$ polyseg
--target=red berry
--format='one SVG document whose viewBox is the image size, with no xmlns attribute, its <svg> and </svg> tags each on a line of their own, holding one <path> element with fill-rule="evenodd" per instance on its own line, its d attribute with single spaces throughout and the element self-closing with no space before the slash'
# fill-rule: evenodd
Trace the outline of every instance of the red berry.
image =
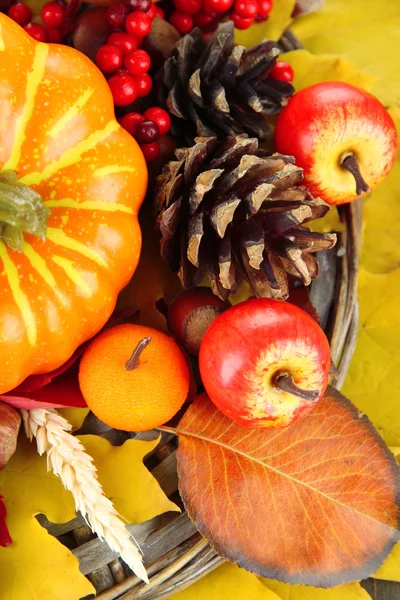
<svg viewBox="0 0 400 600">
<path fill-rule="evenodd" d="M 43 5 L 41 12 L 41 18 L 44 24 L 48 27 L 54 28 L 58 28 L 63 24 L 65 11 L 64 7 L 57 2 L 49 2 Z"/>
<path fill-rule="evenodd" d="M 130 0 L 129 5 L 132 11 L 141 11 L 145 13 L 147 13 L 150 11 L 153 4 L 152 0 Z"/>
<path fill-rule="evenodd" d="M 150 18 L 152 20 L 154 19 L 157 13 L 157 8 L 155 3 L 151 2 L 151 5 L 149 9 L 150 10 L 144 11 Z"/>
<path fill-rule="evenodd" d="M 61 43 L 63 38 L 62 34 L 60 30 L 55 28 L 46 27 L 47 39 L 49 43 Z"/>
<path fill-rule="evenodd" d="M 122 4 L 116 4 L 108 7 L 106 13 L 106 17 L 107 21 L 111 27 L 115 30 L 123 29 L 125 24 L 126 19 L 129 13 L 129 8 Z"/>
<path fill-rule="evenodd" d="M 99 48 L 97 52 L 95 61 L 100 70 L 104 73 L 112 73 L 122 66 L 123 60 L 123 54 L 121 49 L 117 46 L 109 44 L 105 44 Z"/>
<path fill-rule="evenodd" d="M 152 5 L 155 6 L 155 16 L 160 17 L 158 18 L 164 19 L 165 17 L 165 13 L 163 9 L 160 6 L 156 5 Z M 150 15 L 150 10 L 149 13 Z"/>
<path fill-rule="evenodd" d="M 204 12 L 200 12 L 195 15 L 195 21 L 196 25 L 202 29 L 207 26 L 219 19 L 219 17 L 218 13 L 214 13 L 211 15 L 207 14 Z"/>
<path fill-rule="evenodd" d="M 146 120 L 138 124 L 135 133 L 135 138 L 139 144 L 146 144 L 154 142 L 158 139 L 160 132 L 158 126 L 154 122 L 150 120 Z"/>
<path fill-rule="evenodd" d="M 137 127 L 139 123 L 145 121 L 145 117 L 139 113 L 135 112 L 130 112 L 123 116 L 121 120 L 121 126 L 133 136 L 135 136 L 135 132 Z"/>
<path fill-rule="evenodd" d="M 137 49 L 139 50 L 134 50 L 125 56 L 124 65 L 127 70 L 133 75 L 137 76 L 145 73 L 149 70 L 151 63 L 150 57 L 148 53 L 143 50 Z"/>
<path fill-rule="evenodd" d="M 278 61 L 268 74 L 269 77 L 282 81 L 288 82 L 292 82 L 294 78 L 294 72 L 291 66 L 286 62 L 282 61 Z"/>
<path fill-rule="evenodd" d="M 135 80 L 131 75 L 120 73 L 112 76 L 108 81 L 109 86 L 116 106 L 127 106 L 136 100 L 137 96 L 137 88 Z"/>
<path fill-rule="evenodd" d="M 147 96 L 150 92 L 153 84 L 152 79 L 148 73 L 144 73 L 135 77 L 135 82 L 137 90 L 137 96 L 140 98 Z"/>
<path fill-rule="evenodd" d="M 192 30 L 194 25 L 194 21 L 192 16 L 178 11 L 173 11 L 169 18 L 170 23 L 175 27 L 177 31 L 183 35 L 187 34 Z"/>
<path fill-rule="evenodd" d="M 209 14 L 213 14 L 211 13 L 216 12 L 219 14 L 229 11 L 233 4 L 233 0 L 204 0 L 203 11 Z"/>
<path fill-rule="evenodd" d="M 118 46 L 121 50 L 124 55 L 138 48 L 138 43 L 136 39 L 124 32 L 115 32 L 110 35 L 107 41 L 107 44 Z"/>
<path fill-rule="evenodd" d="M 156 141 L 151 143 L 140 145 L 143 154 L 146 161 L 147 162 L 151 162 L 155 160 L 159 157 L 160 153 L 160 146 L 158 141 Z"/>
<path fill-rule="evenodd" d="M 32 16 L 32 12 L 30 8 L 21 2 L 16 2 L 18 3 L 12 5 L 9 9 L 7 15 L 13 20 L 21 26 L 28 24 L 31 20 Z"/>
<path fill-rule="evenodd" d="M 193 15 L 197 13 L 201 10 L 203 4 L 203 0 L 174 0 L 175 9 L 183 13 Z"/>
<path fill-rule="evenodd" d="M 153 107 L 148 109 L 143 113 L 143 117 L 147 120 L 153 121 L 158 127 L 160 135 L 165 135 L 170 130 L 171 124 L 171 120 L 170 116 L 167 111 L 159 107 Z"/>
<path fill-rule="evenodd" d="M 37 41 L 42 42 L 46 42 L 47 40 L 47 33 L 45 29 L 42 25 L 35 23 L 28 23 L 28 24 L 24 26 L 24 30 L 34 39 Z"/>
<path fill-rule="evenodd" d="M 146 36 L 150 33 L 152 25 L 152 21 L 150 17 L 145 13 L 141 11 L 136 11 L 129 14 L 126 20 L 125 26 L 128 33 L 137 37 L 142 38 Z"/>
<path fill-rule="evenodd" d="M 273 7 L 273 0 L 258 0 L 258 17 L 268 17 Z"/>
<path fill-rule="evenodd" d="M 231 13 L 230 17 L 234 24 L 235 28 L 242 30 L 244 30 L 248 28 L 252 25 L 254 21 L 254 17 L 250 18 L 244 18 L 235 13 Z"/>
<path fill-rule="evenodd" d="M 258 12 L 258 4 L 257 0 L 236 0 L 234 7 L 234 12 L 243 18 L 251 18 L 256 16 Z"/>
</svg>

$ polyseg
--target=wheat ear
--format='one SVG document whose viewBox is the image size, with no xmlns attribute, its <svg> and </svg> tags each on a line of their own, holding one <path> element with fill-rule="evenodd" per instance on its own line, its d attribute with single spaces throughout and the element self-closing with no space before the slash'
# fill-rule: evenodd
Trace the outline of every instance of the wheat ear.
<svg viewBox="0 0 400 600">
<path fill-rule="evenodd" d="M 97 477 L 97 471 L 92 458 L 86 452 L 80 441 L 70 433 L 72 426 L 55 409 L 34 409 L 27 411 L 23 410 L 22 414 L 26 433 L 29 439 L 36 438 L 37 448 L 40 455 L 47 453 L 47 465 L 61 480 L 66 489 L 72 492 L 75 502 L 76 510 L 80 511 L 93 532 L 97 534 L 100 539 L 106 541 L 110 548 L 118 554 L 137 576 L 148 583 L 148 577 L 142 561 L 142 556 L 131 535 L 119 517 L 111 501 L 105 496 L 101 485 Z"/>
</svg>

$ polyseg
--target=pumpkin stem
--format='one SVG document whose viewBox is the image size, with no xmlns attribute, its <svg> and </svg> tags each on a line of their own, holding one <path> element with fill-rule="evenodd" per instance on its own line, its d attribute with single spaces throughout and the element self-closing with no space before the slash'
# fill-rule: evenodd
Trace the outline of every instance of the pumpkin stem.
<svg viewBox="0 0 400 600">
<path fill-rule="evenodd" d="M 369 192 L 370 188 L 363 178 L 360 169 L 358 161 L 354 154 L 348 154 L 341 162 L 341 166 L 353 175 L 356 183 L 356 194 L 360 196 L 364 193 Z"/>
<path fill-rule="evenodd" d="M 319 390 L 305 390 L 300 388 L 295 384 L 292 376 L 287 373 L 278 373 L 275 379 L 274 383 L 275 387 L 282 391 L 286 392 L 308 401 L 316 401 L 318 398 L 320 393 Z"/>
<path fill-rule="evenodd" d="M 18 182 L 16 172 L 10 170 L 0 172 L 0 238 L 13 250 L 20 251 L 23 243 L 23 233 L 28 233 L 36 236 L 42 239 L 46 238 L 46 224 L 50 211 L 43 203 L 42 197 L 30 187 Z"/>
<path fill-rule="evenodd" d="M 130 358 L 125 365 L 125 369 L 129 371 L 136 369 L 139 365 L 140 361 L 140 357 L 143 351 L 149 344 L 152 338 L 150 337 L 146 337 L 139 341 Z"/>
</svg>

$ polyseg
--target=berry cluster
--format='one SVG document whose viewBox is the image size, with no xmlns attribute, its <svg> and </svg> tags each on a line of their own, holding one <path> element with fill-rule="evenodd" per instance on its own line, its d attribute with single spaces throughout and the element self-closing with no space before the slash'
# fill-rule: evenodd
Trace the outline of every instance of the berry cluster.
<svg viewBox="0 0 400 600">
<path fill-rule="evenodd" d="M 169 114 L 164 109 L 157 107 L 153 107 L 148 109 L 142 114 L 135 112 L 130 112 L 123 116 L 120 122 L 123 127 L 134 137 L 139 144 L 147 162 L 153 161 L 157 159 L 160 153 L 160 146 L 157 140 L 159 136 L 167 134 L 170 129 L 171 121 Z"/>
<path fill-rule="evenodd" d="M 128 4 L 117 4 L 110 6 L 107 10 L 106 17 L 109 24 L 114 31 L 109 37 L 105 45 L 100 47 L 96 55 L 96 63 L 102 72 L 111 76 L 108 81 L 114 100 L 114 104 L 118 107 L 125 107 L 131 104 L 138 98 L 142 98 L 148 95 L 152 88 L 152 79 L 148 73 L 151 64 L 150 55 L 140 48 L 143 38 L 150 33 L 154 16 L 164 17 L 163 11 L 150 0 L 130 0 Z"/>
<path fill-rule="evenodd" d="M 251 26 L 254 22 L 261 22 L 267 20 L 271 11 L 273 4 L 273 0 L 174 0 L 174 10 L 169 17 L 169 22 L 183 35 L 187 34 L 196 26 L 200 28 L 203 33 L 210 33 L 214 31 L 222 20 L 227 17 L 233 21 L 236 29 L 246 29 Z"/>
<path fill-rule="evenodd" d="M 9 17 L 25 29 L 26 32 L 34 39 L 41 42 L 45 42 L 60 43 L 63 38 L 62 26 L 64 22 L 66 11 L 64 5 L 56 1 L 47 2 L 42 8 L 41 13 L 41 17 L 43 24 L 32 22 L 32 10 L 25 4 L 19 1 L 10 6 L 7 13 Z"/>
</svg>

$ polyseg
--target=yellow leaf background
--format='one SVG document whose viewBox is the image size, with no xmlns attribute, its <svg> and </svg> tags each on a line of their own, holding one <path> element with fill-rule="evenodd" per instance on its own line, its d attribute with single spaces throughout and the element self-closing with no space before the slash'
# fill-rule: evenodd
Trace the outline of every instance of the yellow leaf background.
<svg viewBox="0 0 400 600">
<path fill-rule="evenodd" d="M 357 583 L 340 586 L 333 589 L 321 589 L 310 587 L 295 585 L 290 586 L 276 581 L 266 579 L 262 579 L 265 585 L 276 593 L 281 600 L 370 600 L 369 594 Z"/>
<path fill-rule="evenodd" d="M 257 577 L 233 564 L 225 563 L 191 586 L 173 596 L 174 600 L 276 600 L 280 600 L 280 596 L 275 593 L 272 589 L 268 589 Z"/>
<path fill-rule="evenodd" d="M 400 9 L 400 2 L 396 0 L 386 0 L 382 2 L 374 0 L 326 0 L 325 4 L 320 10 L 295 20 L 292 26 L 293 30 L 307 49 L 316 54 L 331 53 L 353 62 L 363 73 L 373 76 L 377 79 L 373 91 L 386 106 L 400 105 L 400 93 L 397 58 L 397 51 L 399 39 Z"/>
<path fill-rule="evenodd" d="M 64 489 L 59 479 L 46 469 L 46 458 L 38 455 L 33 444 L 29 443 L 22 433 L 19 440 L 17 451 L 8 464 L 0 473 L 0 488 L 5 498 L 8 512 L 7 523 L 13 542 L 8 548 L 0 548 L 0 598 L 6 600 L 76 600 L 95 591 L 92 584 L 80 573 L 77 560 L 70 551 L 52 536 L 37 522 L 35 515 L 43 513 L 53 523 L 63 523 L 75 517 L 74 502 L 71 494 Z M 164 512 L 178 509 L 164 494 L 156 481 L 143 464 L 142 460 L 157 444 L 157 440 L 152 442 L 129 440 L 119 447 L 113 447 L 109 442 L 98 436 L 81 436 L 81 440 L 94 459 L 99 471 L 99 479 L 108 495 L 112 497 L 116 509 L 128 522 L 138 523 Z"/>
</svg>

